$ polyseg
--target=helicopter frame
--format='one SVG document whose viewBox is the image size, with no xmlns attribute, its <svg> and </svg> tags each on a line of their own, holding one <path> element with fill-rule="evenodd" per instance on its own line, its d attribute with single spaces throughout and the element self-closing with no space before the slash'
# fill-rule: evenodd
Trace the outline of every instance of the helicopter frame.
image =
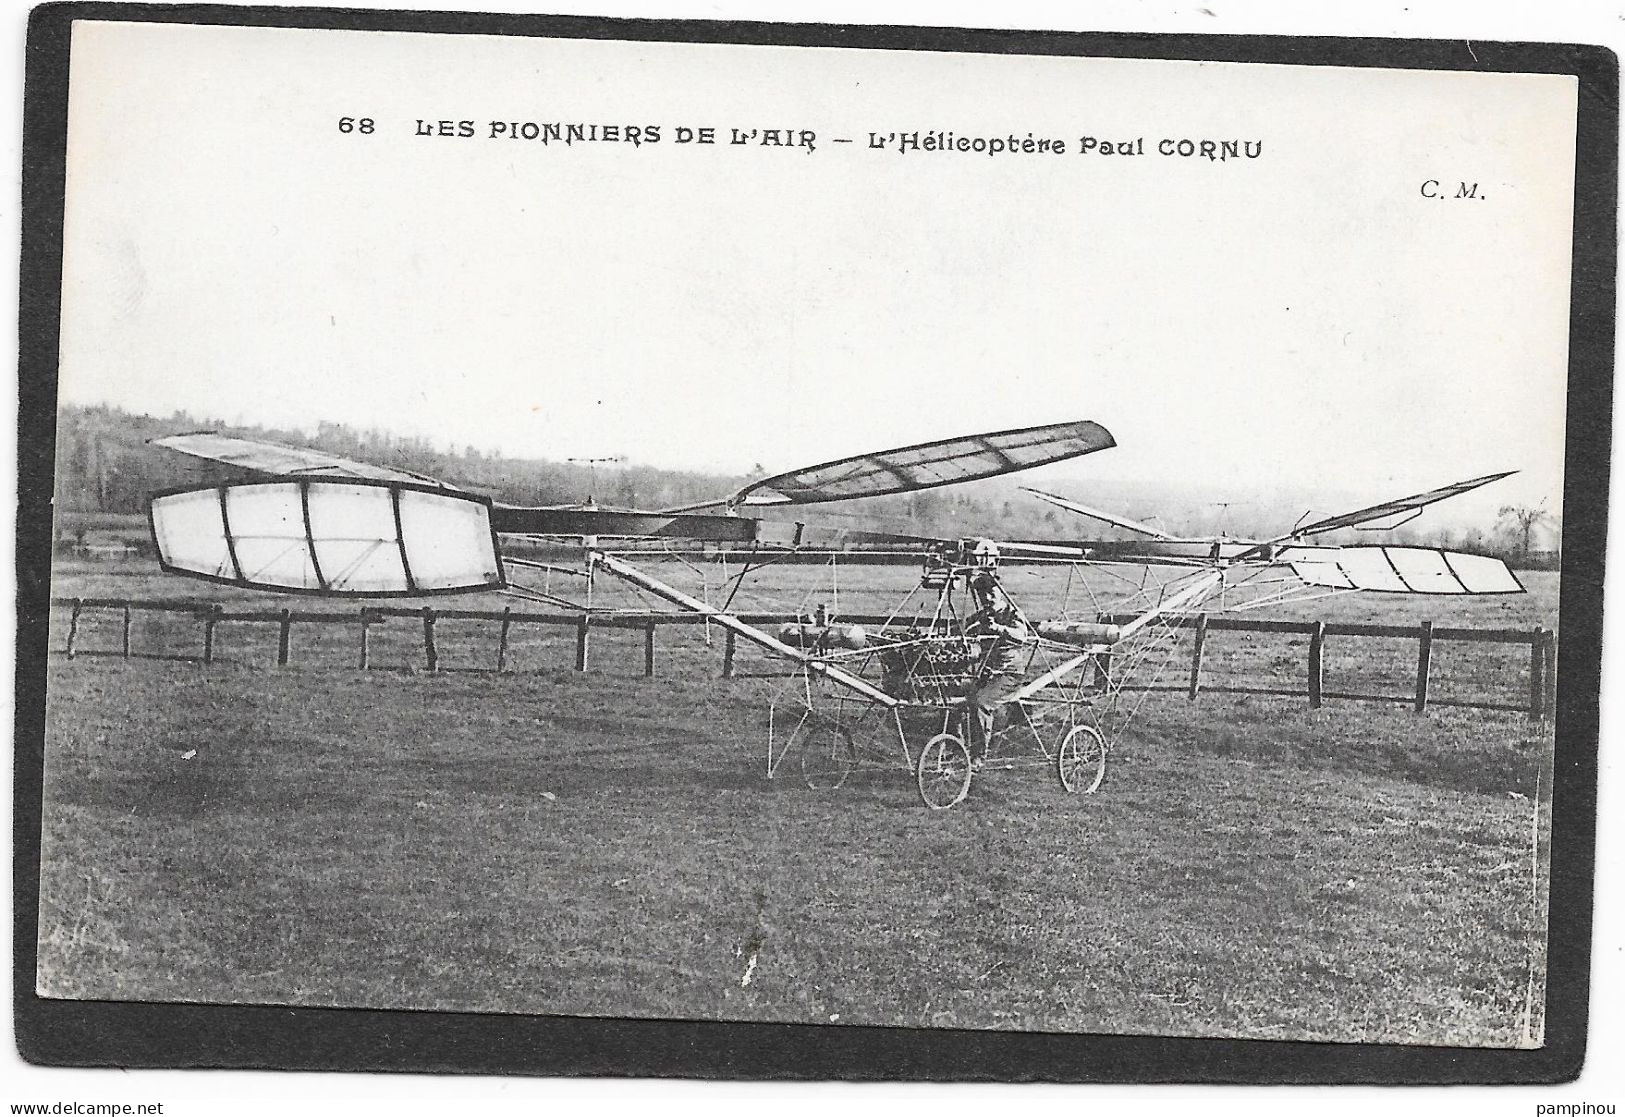
<svg viewBox="0 0 1625 1117">
<path fill-rule="evenodd" d="M 765 774 L 774 779 L 791 753 L 797 754 L 803 780 L 813 789 L 834 790 L 858 770 L 902 769 L 913 774 L 922 802 L 934 809 L 947 809 L 965 800 L 977 772 L 1047 765 L 1067 792 L 1090 794 L 1102 785 L 1111 740 L 1121 725 L 1111 716 L 1126 685 L 1150 650 L 1161 649 L 1160 666 L 1166 666 L 1179 618 L 1225 583 L 1222 569 L 1188 572 L 1132 621 L 1119 627 L 1082 624 L 1037 634 L 1027 644 L 1021 684 L 995 708 L 1004 717 L 979 757 L 972 748 L 969 696 L 986 678 L 991 639 L 977 634 L 965 604 L 972 576 L 997 570 L 998 550 L 988 544 L 965 540 L 954 553 L 929 553 L 919 582 L 873 634 L 824 613 L 785 625 L 776 636 L 659 580 L 619 556 L 600 551 L 589 554 L 589 564 L 712 621 L 796 665 L 790 681 L 770 703 Z M 1129 653 L 1129 670 L 1112 671 L 1108 664 L 1116 653 Z"/>
</svg>

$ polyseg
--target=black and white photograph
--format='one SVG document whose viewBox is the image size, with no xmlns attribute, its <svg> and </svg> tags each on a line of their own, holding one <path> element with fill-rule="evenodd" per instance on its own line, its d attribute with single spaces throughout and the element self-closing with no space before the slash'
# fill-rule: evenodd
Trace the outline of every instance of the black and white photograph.
<svg viewBox="0 0 1625 1117">
<path fill-rule="evenodd" d="M 1552 854 L 1566 808 L 1587 821 L 1595 760 L 1601 537 L 1573 464 L 1587 453 L 1606 492 L 1607 415 L 1580 441 L 1584 408 L 1608 399 L 1612 333 L 1585 341 L 1574 325 L 1582 79 L 1549 66 L 1407 64 L 1128 56 L 1059 37 L 681 33 L 604 21 L 485 31 L 388 30 L 154 17 L 138 8 L 71 22 L 63 165 L 33 993 L 43 1001 L 242 1006 L 1216 1040 L 1517 1052 L 1547 1048 L 1553 871 L 1590 872 Z"/>
</svg>

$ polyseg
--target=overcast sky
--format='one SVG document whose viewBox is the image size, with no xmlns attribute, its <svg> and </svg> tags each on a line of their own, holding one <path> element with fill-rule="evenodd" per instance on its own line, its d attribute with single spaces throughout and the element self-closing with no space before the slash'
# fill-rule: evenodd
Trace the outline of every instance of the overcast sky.
<svg viewBox="0 0 1625 1117">
<path fill-rule="evenodd" d="M 655 465 L 734 472 L 784 469 L 870 449 L 982 430 L 1090 417 L 1114 431 L 1120 447 L 1044 473 L 1042 481 L 1129 479 L 1253 488 L 1277 478 L 1382 498 L 1505 468 L 1524 472 L 1480 499 L 1486 506 L 1557 498 L 1562 466 L 1575 96 L 1572 78 L 1136 61 L 105 24 L 79 28 L 74 38 L 61 385 L 64 400 L 308 427 L 327 419 L 527 456 L 622 455 Z M 1064 155 L 873 150 L 870 132 L 1065 139 Z M 491 121 L 658 126 L 661 142 L 560 145 L 489 137 Z M 1260 157 L 1221 161 L 1157 153 L 1162 139 L 1259 143 Z M 812 130 L 815 150 L 728 144 L 730 128 Z M 1144 156 L 1078 154 L 1082 136 L 1144 141 Z M 417 120 L 472 120 L 474 137 L 417 137 Z M 716 128 L 716 144 L 676 143 L 678 126 Z M 373 119 L 371 135 L 339 131 L 341 116 Z"/>
</svg>

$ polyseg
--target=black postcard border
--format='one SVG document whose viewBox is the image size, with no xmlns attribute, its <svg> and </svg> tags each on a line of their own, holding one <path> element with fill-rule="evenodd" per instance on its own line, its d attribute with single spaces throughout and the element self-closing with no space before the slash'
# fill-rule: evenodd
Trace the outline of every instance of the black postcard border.
<svg viewBox="0 0 1625 1117">
<path fill-rule="evenodd" d="M 19 373 L 18 628 L 14 770 L 14 1017 L 19 1051 L 30 1062 L 58 1066 L 213 1067 L 448 1073 L 726 1078 L 1231 1083 L 1552 1083 L 1576 1078 L 1585 1055 L 1593 883 L 1603 565 L 1608 505 L 1616 260 L 1618 61 L 1604 46 L 1356 38 L 1023 31 L 294 8 L 88 3 L 46 4 L 31 12 L 26 56 Z M 1564 523 L 1545 1046 L 1535 1051 L 1042 1033 L 53 1000 L 35 994 L 49 584 L 70 30 L 75 19 L 942 51 L 1561 74 L 1579 78 Z"/>
</svg>

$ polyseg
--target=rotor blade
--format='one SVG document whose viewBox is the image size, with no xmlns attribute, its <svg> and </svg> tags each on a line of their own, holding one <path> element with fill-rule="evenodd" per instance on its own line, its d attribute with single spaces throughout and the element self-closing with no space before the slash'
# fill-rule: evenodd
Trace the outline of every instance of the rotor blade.
<svg viewBox="0 0 1625 1117">
<path fill-rule="evenodd" d="M 506 584 L 497 553 L 486 498 L 421 485 L 348 478 L 284 478 L 156 493 L 149 505 L 149 519 L 162 570 L 244 588 L 335 596 L 408 596 L 503 588 Z"/>
<path fill-rule="evenodd" d="M 1289 565 L 1296 576 L 1309 585 L 1328 588 L 1411 594 L 1457 595 L 1487 595 L 1525 592 L 1522 585 L 1501 559 L 1421 547 L 1374 545 L 1355 545 L 1340 547 L 1284 547 L 1276 559 Z"/>
<path fill-rule="evenodd" d="M 1131 531 L 1154 538 L 1165 539 L 1174 538 L 1168 533 L 1143 523 L 1097 510 L 1047 492 L 1024 486 L 1020 486 L 1022 490 L 1063 509 Z"/>
<path fill-rule="evenodd" d="M 1281 542 L 1354 526 L 1406 512 L 1417 512 L 1429 505 L 1467 492 L 1512 475 L 1517 471 L 1508 471 L 1459 482 L 1422 493 L 1393 500 L 1315 522 L 1280 536 L 1270 542 Z"/>
<path fill-rule="evenodd" d="M 457 487 L 417 473 L 369 464 L 318 451 L 205 431 L 173 435 L 150 440 L 150 444 L 191 456 L 223 463 L 271 477 L 301 477 L 368 480 L 432 485 L 438 488 L 453 490 Z"/>
<path fill-rule="evenodd" d="M 1115 446 L 1115 440 L 1105 428 L 1091 421 L 1077 421 L 953 438 L 849 457 L 785 473 L 750 484 L 735 494 L 730 503 L 752 505 L 803 504 L 896 494 L 991 477 L 1065 460 Z"/>
</svg>

